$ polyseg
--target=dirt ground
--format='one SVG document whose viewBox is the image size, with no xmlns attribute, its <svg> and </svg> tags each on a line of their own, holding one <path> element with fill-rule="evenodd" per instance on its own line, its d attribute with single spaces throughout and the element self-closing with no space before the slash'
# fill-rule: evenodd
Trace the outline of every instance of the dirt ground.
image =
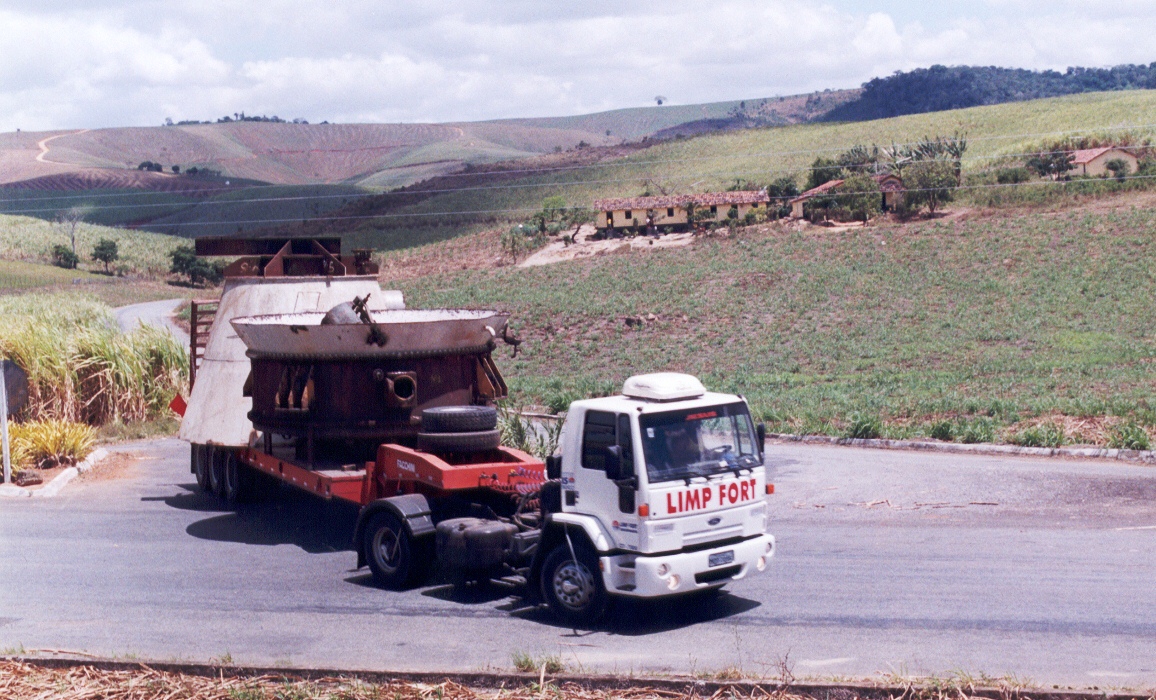
<svg viewBox="0 0 1156 700">
<path fill-rule="evenodd" d="M 518 267 L 530 267 L 598 256 L 618 251 L 642 251 L 690 246 L 696 237 L 690 233 L 673 233 L 655 237 L 645 236 L 599 240 L 592 240 L 596 230 L 593 225 L 585 225 L 575 234 L 573 243 L 567 244 L 561 240 L 550 243 L 519 263 Z"/>
</svg>

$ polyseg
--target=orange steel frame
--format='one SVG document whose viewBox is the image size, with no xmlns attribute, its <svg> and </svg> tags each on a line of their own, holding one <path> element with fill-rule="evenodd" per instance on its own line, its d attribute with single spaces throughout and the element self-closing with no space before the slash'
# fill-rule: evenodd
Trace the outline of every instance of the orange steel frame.
<svg viewBox="0 0 1156 700">
<path fill-rule="evenodd" d="M 306 491 L 325 498 L 338 498 L 360 505 L 366 505 L 376 499 L 407 493 L 424 493 L 432 495 L 453 491 L 486 489 L 507 493 L 521 493 L 534 490 L 546 480 L 544 462 L 520 450 L 504 447 L 477 455 L 478 462 L 465 457 L 460 461 L 423 452 L 395 444 L 379 445 L 376 462 L 366 462 L 364 471 L 340 474 L 313 471 L 251 447 L 240 450 L 237 456 L 240 460 L 258 470 Z"/>
</svg>

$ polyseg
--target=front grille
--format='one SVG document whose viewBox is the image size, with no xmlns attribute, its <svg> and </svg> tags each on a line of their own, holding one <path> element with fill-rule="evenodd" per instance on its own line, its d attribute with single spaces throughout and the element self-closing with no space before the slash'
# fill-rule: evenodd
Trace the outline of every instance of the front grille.
<svg viewBox="0 0 1156 700">
<path fill-rule="evenodd" d="M 703 572 L 695 574 L 695 579 L 696 583 L 701 584 L 710 583 L 731 578 L 736 575 L 741 571 L 741 565 L 731 565 L 733 566 L 724 567 L 716 570 Z"/>
</svg>

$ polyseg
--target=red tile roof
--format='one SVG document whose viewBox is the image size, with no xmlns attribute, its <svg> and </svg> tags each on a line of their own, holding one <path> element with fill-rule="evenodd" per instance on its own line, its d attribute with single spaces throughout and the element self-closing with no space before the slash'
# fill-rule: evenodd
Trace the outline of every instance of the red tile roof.
<svg viewBox="0 0 1156 700">
<path fill-rule="evenodd" d="M 766 192 L 761 191 L 739 191 L 685 195 L 675 195 L 646 197 L 598 199 L 593 202 L 594 208 L 603 211 L 659 209 L 677 207 L 681 208 L 691 204 L 698 206 L 725 206 L 769 202 L 769 197 Z"/>
<path fill-rule="evenodd" d="M 881 191 L 904 191 L 904 187 L 901 178 L 893 174 L 875 174 L 871 177 L 879 184 Z M 801 201 L 829 192 L 845 182 L 843 179 L 835 179 L 802 193 L 797 197 L 790 200 L 790 203 Z"/>
<path fill-rule="evenodd" d="M 1072 162 L 1073 165 L 1083 165 L 1088 163 L 1105 153 L 1114 150 L 1118 150 L 1127 153 L 1127 149 L 1113 146 L 1107 146 L 1098 148 L 1077 150 L 1073 152 L 1074 158 Z"/>
</svg>

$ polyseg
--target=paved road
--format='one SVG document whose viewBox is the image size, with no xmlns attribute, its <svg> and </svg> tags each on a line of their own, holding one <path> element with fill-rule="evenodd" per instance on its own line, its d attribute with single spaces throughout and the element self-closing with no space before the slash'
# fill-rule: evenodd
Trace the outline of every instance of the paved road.
<svg viewBox="0 0 1156 700">
<path fill-rule="evenodd" d="M 170 299 L 119 307 L 114 310 L 115 317 L 120 330 L 127 332 L 133 330 L 142 324 L 168 329 L 178 341 L 187 347 L 189 343 L 189 335 L 172 321 L 173 315 L 178 306 L 182 303 L 183 299 Z"/>
<path fill-rule="evenodd" d="M 797 676 L 862 676 L 885 672 L 945 674 L 962 670 L 1081 686 L 1152 686 L 1156 681 L 1156 473 L 1149 468 L 1106 462 L 948 456 L 832 447 L 772 445 L 767 452 L 778 494 L 769 497 L 780 550 L 767 575 L 734 584 L 715 602 L 619 606 L 604 627 L 588 633 L 560 627 L 501 588 L 457 598 L 445 584 L 399 594 L 375 589 L 348 547 L 355 511 L 283 489 L 275 499 L 232 512 L 194 489 L 183 443 L 167 440 L 119 447 L 142 457 L 117 479 L 73 482 L 58 499 L 6 501 L 0 505 L 0 648 L 47 648 L 154 659 L 203 660 L 229 655 L 237 663 L 321 665 L 354 668 L 471 670 L 510 667 L 512 653 L 560 654 L 571 668 L 602 671 L 709 671 L 732 667 L 773 676 L 784 658 Z"/>
</svg>

